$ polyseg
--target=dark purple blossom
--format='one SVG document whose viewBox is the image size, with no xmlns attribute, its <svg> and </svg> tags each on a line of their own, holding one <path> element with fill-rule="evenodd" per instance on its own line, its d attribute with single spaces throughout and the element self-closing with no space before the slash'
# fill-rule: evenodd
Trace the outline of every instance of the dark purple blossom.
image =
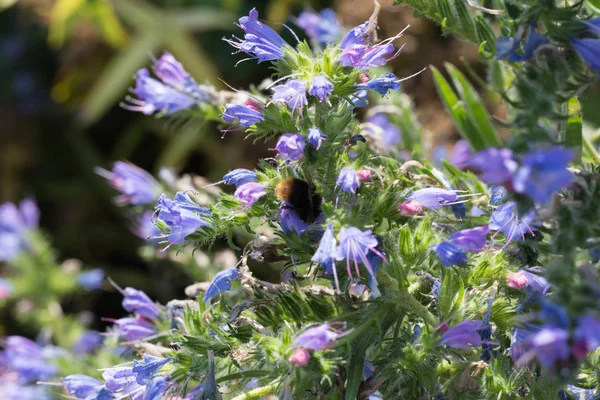
<svg viewBox="0 0 600 400">
<path fill-rule="evenodd" d="M 162 367 L 173 360 L 172 358 L 166 358 L 153 356 L 147 353 L 143 354 L 143 362 L 139 360 L 134 360 L 133 363 L 132 372 L 135 376 L 136 382 L 140 385 L 144 385 L 148 383 L 158 372 Z"/>
<path fill-rule="evenodd" d="M 223 176 L 223 182 L 228 185 L 234 185 L 237 187 L 246 183 L 255 181 L 258 175 L 253 171 L 245 169 L 236 169 L 229 172 Z"/>
<path fill-rule="evenodd" d="M 128 341 L 132 341 L 142 339 L 152 335 L 156 333 L 153 323 L 143 318 L 136 318 L 129 317 L 123 318 L 114 321 L 119 329 L 119 336 Z"/>
<path fill-rule="evenodd" d="M 88 290 L 92 290 L 99 289 L 102 285 L 104 278 L 104 270 L 97 268 L 90 270 L 81 272 L 77 276 L 77 280 L 78 284 Z"/>
<path fill-rule="evenodd" d="M 355 267 L 356 278 L 360 277 L 358 264 L 362 262 L 365 266 L 370 276 L 375 278 L 376 274 L 368 257 L 368 253 L 372 252 L 378 257 L 387 262 L 384 255 L 377 249 L 378 241 L 372 234 L 371 230 L 362 231 L 354 227 L 343 227 L 339 234 L 339 244 L 336 249 L 336 259 L 340 261 L 345 259 L 346 263 L 348 276 L 351 280 L 354 279 L 350 266 L 352 261 Z"/>
<path fill-rule="evenodd" d="M 178 192 L 174 200 L 169 199 L 163 193 L 156 204 L 156 209 L 158 213 L 157 219 L 163 222 L 170 228 L 170 233 L 155 238 L 167 238 L 170 243 L 167 248 L 173 244 L 182 244 L 187 236 L 192 234 L 204 227 L 210 227 L 210 223 L 200 217 L 199 213 L 209 213 L 210 211 L 202 208 L 191 201 L 185 192 Z"/>
<path fill-rule="evenodd" d="M 272 102 L 282 102 L 288 105 L 291 109 L 292 113 L 298 108 L 302 113 L 302 107 L 308 104 L 306 93 L 307 85 L 305 82 L 292 79 L 283 84 L 273 87 L 274 93 L 272 97 Z"/>
<path fill-rule="evenodd" d="M 297 25 L 305 31 L 308 37 L 316 41 L 319 45 L 324 47 L 328 44 L 333 43 L 337 41 L 341 30 L 334 11 L 330 9 L 323 9 L 318 14 L 312 11 L 305 11 L 300 14 L 296 22 Z"/>
<path fill-rule="evenodd" d="M 477 252 L 481 251 L 485 247 L 487 239 L 486 238 L 490 228 L 486 225 L 481 227 L 470 229 L 462 230 L 458 232 L 454 233 L 450 236 L 450 243 L 462 250 L 470 252 Z"/>
<path fill-rule="evenodd" d="M 446 241 L 444 241 L 433 247 L 440 261 L 445 267 L 449 267 L 455 265 L 459 266 L 463 265 L 468 261 L 468 257 L 462 250 L 451 243 Z"/>
<path fill-rule="evenodd" d="M 510 181 L 513 175 L 517 170 L 518 164 L 514 159 L 512 151 L 506 148 L 488 148 L 473 155 L 464 165 L 480 173 L 483 181 L 489 184 L 496 185 L 500 185 Z"/>
<path fill-rule="evenodd" d="M 98 349 L 102 346 L 104 342 L 104 338 L 101 333 L 93 330 L 87 330 L 89 331 L 84 331 L 77 341 L 73 344 L 72 349 L 75 354 L 87 354 L 92 352 Z"/>
<path fill-rule="evenodd" d="M 129 204 L 134 205 L 147 204 L 152 203 L 157 200 L 161 190 L 159 183 L 146 171 L 128 162 L 116 161 L 113 166 L 110 172 L 100 168 L 96 169 L 97 173 L 110 181 L 111 185 L 122 194 L 115 199 L 118 205 L 123 205 Z"/>
<path fill-rule="evenodd" d="M 305 144 L 305 140 L 303 134 L 296 134 L 286 133 L 281 136 L 276 144 L 275 149 L 278 153 L 280 157 L 287 161 L 296 161 L 300 159 L 304 153 Z"/>
<path fill-rule="evenodd" d="M 464 349 L 472 347 L 479 347 L 482 343 L 480 335 L 478 331 L 482 328 L 482 321 L 476 320 L 466 320 L 450 328 L 442 334 L 439 343 L 445 345 L 456 348 L 462 348 Z"/>
<path fill-rule="evenodd" d="M 310 145 L 314 147 L 314 148 L 318 150 L 322 144 L 322 143 L 326 137 L 320 129 L 316 128 L 310 128 L 308 132 L 308 137 L 307 139 Z"/>
<path fill-rule="evenodd" d="M 81 374 L 74 374 L 66 376 L 63 380 L 68 393 L 78 399 L 84 400 L 90 396 L 90 399 L 95 398 L 98 392 L 103 386 L 101 382 L 89 376 Z"/>
<path fill-rule="evenodd" d="M 236 122 L 241 125 L 247 128 L 259 122 L 263 121 L 264 117 L 261 111 L 247 105 L 231 104 L 226 104 L 226 107 L 221 117 L 226 123 L 232 124 Z"/>
<path fill-rule="evenodd" d="M 205 294 L 204 298 L 204 302 L 207 303 L 222 292 L 229 291 L 232 286 L 232 281 L 238 279 L 238 272 L 236 268 L 230 268 L 219 272 L 213 279 L 210 284 Z"/>
<path fill-rule="evenodd" d="M 294 346 L 316 351 L 328 349 L 334 347 L 335 341 L 349 332 L 342 332 L 332 329 L 332 323 L 326 323 L 307 329 L 297 337 Z"/>
<path fill-rule="evenodd" d="M 397 78 L 395 74 L 389 73 L 384 76 L 367 81 L 366 83 L 361 83 L 354 86 L 358 90 L 373 90 L 379 93 L 383 96 L 390 90 L 400 90 L 400 83 Z"/>
<path fill-rule="evenodd" d="M 330 94 L 332 93 L 334 87 L 332 83 L 328 80 L 326 76 L 321 74 L 321 75 L 314 76 L 312 82 L 311 86 L 309 90 L 309 95 L 314 96 L 318 98 L 320 102 L 325 102 Z"/>
<path fill-rule="evenodd" d="M 266 61 L 278 60 L 284 56 L 283 48 L 286 43 L 275 31 L 258 20 L 258 13 L 254 7 L 250 12 L 248 16 L 241 17 L 239 20 L 239 27 L 244 30 L 244 41 L 235 37 L 232 39 L 223 39 L 241 52 L 244 52 L 251 56 L 251 59 L 257 59 L 259 63 Z"/>
<path fill-rule="evenodd" d="M 340 172 L 337 179 L 336 184 L 336 188 L 339 187 L 339 189 L 347 193 L 354 195 L 360 186 L 360 182 L 357 175 L 355 170 L 350 167 L 344 167 Z"/>
<path fill-rule="evenodd" d="M 543 203 L 549 201 L 554 193 L 570 185 L 574 180 L 572 173 L 567 169 L 568 163 L 573 157 L 573 151 L 562 148 L 552 148 L 526 154 L 522 159 L 521 166 L 514 176 L 512 182 L 515 192 L 525 194 L 536 202 Z"/>
<path fill-rule="evenodd" d="M 247 209 L 250 207 L 263 196 L 267 193 L 264 185 L 254 182 L 248 182 L 238 187 L 234 193 L 234 197 L 240 200 L 240 202 L 244 205 L 243 210 Z"/>
<path fill-rule="evenodd" d="M 152 321 L 157 319 L 161 316 L 161 312 L 157 305 L 142 291 L 130 287 L 126 287 L 123 292 L 124 297 L 122 303 L 123 308 L 127 311 L 133 313 L 137 316 L 143 317 Z"/>
<path fill-rule="evenodd" d="M 284 205 L 279 210 L 279 216 L 280 224 L 282 229 L 286 234 L 290 234 L 294 232 L 299 236 L 308 229 L 307 223 L 302 220 L 294 210 L 294 209 Z"/>
</svg>

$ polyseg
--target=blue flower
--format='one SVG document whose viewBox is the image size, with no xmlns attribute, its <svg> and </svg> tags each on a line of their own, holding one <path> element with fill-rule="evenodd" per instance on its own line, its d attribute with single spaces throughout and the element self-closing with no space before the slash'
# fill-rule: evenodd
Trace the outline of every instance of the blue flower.
<svg viewBox="0 0 600 400">
<path fill-rule="evenodd" d="M 417 190 L 411 193 L 407 198 L 407 200 L 413 200 L 418 202 L 422 206 L 434 210 L 444 206 L 448 206 L 460 202 L 464 202 L 464 200 L 460 200 L 461 196 L 457 194 L 457 190 L 451 190 L 431 187 L 433 188 L 426 188 Z"/>
<path fill-rule="evenodd" d="M 135 382 L 135 376 L 132 371 L 132 367 L 116 366 L 105 370 L 102 375 L 105 382 L 105 386 L 108 391 L 112 392 L 116 392 L 128 386 L 138 386 Z"/>
<path fill-rule="evenodd" d="M 97 268 L 91 270 L 82 272 L 78 274 L 77 279 L 78 284 L 88 290 L 94 290 L 100 288 L 104 279 L 104 270 Z"/>
<path fill-rule="evenodd" d="M 140 385 L 144 385 L 148 383 L 158 372 L 162 367 L 173 360 L 173 358 L 156 357 L 146 353 L 143 356 L 143 362 L 139 360 L 134 360 L 133 363 L 132 372 L 135 376 L 136 382 Z"/>
<path fill-rule="evenodd" d="M 355 170 L 350 167 L 344 167 L 340 172 L 337 179 L 336 183 L 336 187 L 345 192 L 354 195 L 359 187 L 360 186 L 360 182 Z"/>
<path fill-rule="evenodd" d="M 122 305 L 125 310 L 133 313 L 137 316 L 146 318 L 153 321 L 159 318 L 161 314 L 161 312 L 157 305 L 142 291 L 130 287 L 126 287 L 123 292 L 124 297 L 122 301 Z"/>
<path fill-rule="evenodd" d="M 5 339 L 4 346 L 4 350 L 0 355 L 4 361 L 4 365 L 12 371 L 16 372 L 21 382 L 29 382 L 47 379 L 52 376 L 57 372 L 57 368 L 51 364 L 46 356 L 42 347 L 36 343 L 26 338 L 18 336 L 9 336 Z"/>
<path fill-rule="evenodd" d="M 349 31 L 343 38 L 340 43 L 340 48 L 345 49 L 351 46 L 356 45 L 365 45 L 365 35 L 369 25 L 369 21 L 357 26 Z"/>
<path fill-rule="evenodd" d="M 456 348 L 460 348 L 464 349 L 472 347 L 479 347 L 482 343 L 480 335 L 478 331 L 482 328 L 482 321 L 476 320 L 466 320 L 454 326 L 443 333 L 438 344 Z"/>
<path fill-rule="evenodd" d="M 151 211 L 146 211 L 143 213 L 138 215 L 135 220 L 131 227 L 132 232 L 141 239 L 145 240 L 150 243 L 158 241 L 155 237 L 160 235 L 161 231 L 154 223 L 154 213 Z"/>
<path fill-rule="evenodd" d="M 248 16 L 241 17 L 239 20 L 239 27 L 244 30 L 244 41 L 234 36 L 234 40 L 222 38 L 228 43 L 239 50 L 246 53 L 251 56 L 250 59 L 257 59 L 259 63 L 266 61 L 278 60 L 284 56 L 283 47 L 286 43 L 275 31 L 258 20 L 258 12 L 254 7 L 250 12 Z"/>
<path fill-rule="evenodd" d="M 368 105 L 368 91 L 366 90 L 362 90 L 355 93 L 350 96 L 351 103 L 354 108 L 360 108 L 364 107 Z"/>
<path fill-rule="evenodd" d="M 316 351 L 332 348 L 336 340 L 349 332 L 341 333 L 338 331 L 332 330 L 332 323 L 325 323 L 314 327 L 307 329 L 297 337 L 293 346 Z"/>
<path fill-rule="evenodd" d="M 482 360 L 488 362 L 491 358 L 496 353 L 493 349 L 494 345 L 490 342 L 491 340 L 492 329 L 490 324 L 491 308 L 493 301 L 494 300 L 490 298 L 488 301 L 488 305 L 482 321 L 481 320 L 481 325 L 478 331 L 481 339 L 483 351 L 481 357 Z"/>
<path fill-rule="evenodd" d="M 523 329 L 517 328 L 513 329 L 511 336 L 511 341 L 509 351 L 513 363 L 518 364 L 520 360 L 524 359 L 523 357 L 527 354 L 528 344 L 531 338 L 539 329 L 539 328 L 531 326 L 527 326 L 528 329 Z"/>
<path fill-rule="evenodd" d="M 365 132 L 379 139 L 384 148 L 390 148 L 396 146 L 401 143 L 401 133 L 397 125 L 390 122 L 386 113 L 378 112 L 368 119 L 365 125 Z"/>
<path fill-rule="evenodd" d="M 470 252 L 477 252 L 481 251 L 485 247 L 487 239 L 487 235 L 490 231 L 488 225 L 480 227 L 471 229 L 462 230 L 458 232 L 454 233 L 450 236 L 450 243 L 462 250 Z"/>
<path fill-rule="evenodd" d="M 574 332 L 572 349 L 574 354 L 580 361 L 587 357 L 589 352 L 596 350 L 600 345 L 600 321 L 590 315 L 586 315 L 579 318 L 577 327 Z"/>
<path fill-rule="evenodd" d="M 136 85 L 132 92 L 137 96 L 137 99 L 128 96 L 126 99 L 132 104 L 121 104 L 122 107 L 131 111 L 141 112 L 146 115 L 151 115 L 157 112 L 163 113 L 169 115 L 185 110 L 191 107 L 196 103 L 195 99 L 187 94 L 169 86 L 151 77 L 147 69 L 143 68 L 137 71 L 136 78 Z"/>
<path fill-rule="evenodd" d="M 526 233 L 531 233 L 535 230 L 534 221 L 535 215 L 533 211 L 531 211 L 521 217 L 516 210 L 516 203 L 511 201 L 501 205 L 491 214 L 489 226 L 491 230 L 495 230 L 503 232 L 508 242 L 518 239 L 524 239 Z"/>
<path fill-rule="evenodd" d="M 490 198 L 490 202 L 492 205 L 496 205 L 500 202 L 506 197 L 507 191 L 505 187 L 501 186 L 491 186 L 490 189 L 491 194 Z"/>
<path fill-rule="evenodd" d="M 308 132 L 308 141 L 311 146 L 318 150 L 322 144 L 322 143 L 327 136 L 323 134 L 323 133 L 320 129 L 316 128 L 310 128 Z"/>
<path fill-rule="evenodd" d="M 128 162 L 116 161 L 113 166 L 110 172 L 100 168 L 95 169 L 97 173 L 107 179 L 116 190 L 123 194 L 115 199 L 117 204 L 122 205 L 129 204 L 133 205 L 148 204 L 156 201 L 160 193 L 161 188 L 158 182 L 146 171 Z"/>
<path fill-rule="evenodd" d="M 204 298 L 204 302 L 207 303 L 211 301 L 215 297 L 222 292 L 229 291 L 232 286 L 232 281 L 238 279 L 238 272 L 236 268 L 230 268 L 219 272 L 213 279 L 210 284 L 205 294 Z"/>
<path fill-rule="evenodd" d="M 176 196 L 175 200 L 168 199 L 163 193 L 156 204 L 156 209 L 158 213 L 157 219 L 164 222 L 170 228 L 170 232 L 162 237 L 166 237 L 170 243 L 164 250 L 173 244 L 182 244 L 187 236 L 192 234 L 204 227 L 210 227 L 210 223 L 201 218 L 198 213 L 208 213 L 209 211 L 200 207 L 191 201 L 185 193 L 179 192 Z"/>
<path fill-rule="evenodd" d="M 496 44 L 496 59 L 501 60 L 506 60 L 516 62 L 521 62 L 529 60 L 540 47 L 550 42 L 549 40 L 545 35 L 539 34 L 535 31 L 535 26 L 531 24 L 528 36 L 524 45 L 523 54 L 519 55 L 517 51 L 520 45 L 522 34 L 522 29 L 513 37 L 508 38 L 504 37 L 499 38 Z"/>
<path fill-rule="evenodd" d="M 318 98 L 320 102 L 325 102 L 330 94 L 332 93 L 334 87 L 332 83 L 329 81 L 325 75 L 321 74 L 313 77 L 312 84 L 309 90 L 309 94 Z"/>
<path fill-rule="evenodd" d="M 104 342 L 104 338 L 101 333 L 93 330 L 89 330 L 82 333 L 78 340 L 73 344 L 72 349 L 75 354 L 87 354 L 92 352 L 98 349 L 102 346 Z"/>
<path fill-rule="evenodd" d="M 512 151 L 506 148 L 489 148 L 475 154 L 465 163 L 467 167 L 475 170 L 481 174 L 481 179 L 488 184 L 497 185 L 501 185 L 511 180 L 513 175 L 517 170 L 518 164 L 514 159 Z"/>
<path fill-rule="evenodd" d="M 453 265 L 464 265 L 468 260 L 467 255 L 461 250 L 450 242 L 443 241 L 437 245 L 433 247 L 433 248 L 442 264 L 446 267 L 449 267 Z"/>
<path fill-rule="evenodd" d="M 308 229 L 307 223 L 301 220 L 298 215 L 293 209 L 285 205 L 279 208 L 279 214 L 280 224 L 282 229 L 286 234 L 290 234 L 294 232 L 299 236 Z"/>
<path fill-rule="evenodd" d="M 321 239 L 318 247 L 314 255 L 312 256 L 311 261 L 316 262 L 322 265 L 327 273 L 328 274 L 333 274 L 335 279 L 336 289 L 339 290 L 339 284 L 337 274 L 335 269 L 336 245 L 336 241 L 332 225 L 328 225 Z"/>
<path fill-rule="evenodd" d="M 264 117 L 262 112 L 258 109 L 254 107 L 249 106 L 248 104 L 244 105 L 234 104 L 227 104 L 224 113 L 222 114 L 222 118 L 226 123 L 232 124 L 236 122 L 245 127 L 249 127 L 264 120 Z"/>
<path fill-rule="evenodd" d="M 152 381 L 148 382 L 144 391 L 143 398 L 142 400 L 161 400 L 165 398 L 164 395 L 167 388 L 169 384 L 164 377 L 161 377 L 150 380 Z"/>
<path fill-rule="evenodd" d="M 383 95 L 387 94 L 389 90 L 400 90 L 400 84 L 396 77 L 394 73 L 389 73 L 382 77 L 374 79 L 367 82 L 355 85 L 356 90 L 373 90 Z"/>
<path fill-rule="evenodd" d="M 354 227 L 343 227 L 339 234 L 339 244 L 336 249 L 336 259 L 340 261 L 345 259 L 346 263 L 348 276 L 351 280 L 354 279 L 350 266 L 351 262 L 354 263 L 356 275 L 356 278 L 360 277 L 358 264 L 362 262 L 365 266 L 370 276 L 376 278 L 375 272 L 367 255 L 369 252 L 373 252 L 376 256 L 387 262 L 384 255 L 377 249 L 378 241 L 372 234 L 371 230 L 362 231 Z"/>
<path fill-rule="evenodd" d="M 600 399 L 600 394 L 594 390 L 590 389 L 585 389 L 577 387 L 572 385 L 568 385 L 566 389 L 559 391 L 559 400 L 596 400 Z"/>
<path fill-rule="evenodd" d="M 254 182 L 248 182 L 238 187 L 234 193 L 234 197 L 240 200 L 240 202 L 244 205 L 243 210 L 247 209 L 250 207 L 263 196 L 267 193 L 264 185 Z"/>
<path fill-rule="evenodd" d="M 214 353 L 211 349 L 208 352 L 208 370 L 207 374 L 201 384 L 199 392 L 194 396 L 194 399 L 202 400 L 221 399 L 221 396 L 217 386 L 215 374 L 215 364 Z"/>
<path fill-rule="evenodd" d="M 306 93 L 307 84 L 305 82 L 298 80 L 289 80 L 284 84 L 278 85 L 272 88 L 274 93 L 272 97 L 272 102 L 282 102 L 288 105 L 291 109 L 292 113 L 298 108 L 302 113 L 302 107 L 308 104 Z"/>
<path fill-rule="evenodd" d="M 191 95 L 197 102 L 213 102 L 215 97 L 212 87 L 205 85 L 199 85 L 175 58 L 171 53 L 166 52 L 153 64 L 153 72 L 163 83 L 173 88 Z"/>
<path fill-rule="evenodd" d="M 343 66 L 352 66 L 361 69 L 365 69 L 383 65 L 388 61 L 396 57 L 400 52 L 393 54 L 395 49 L 392 42 L 401 36 L 402 32 L 395 36 L 387 39 L 373 46 L 369 46 L 366 42 L 365 37 L 366 32 L 369 26 L 369 22 L 366 22 L 354 28 L 345 35 L 340 44 L 342 52 L 338 60 Z"/>
<path fill-rule="evenodd" d="M 72 374 L 74 375 L 69 375 L 62 379 L 69 394 L 76 397 L 78 399 L 85 399 L 89 396 L 96 395 L 103 386 L 101 382 L 89 376 L 81 374 Z"/>
<path fill-rule="evenodd" d="M 334 11 L 330 9 L 324 9 L 317 13 L 310 11 L 305 11 L 300 14 L 296 22 L 297 25 L 305 31 L 308 37 L 316 41 L 319 45 L 324 47 L 328 44 L 333 43 L 337 41 L 341 30 Z"/>
<path fill-rule="evenodd" d="M 276 145 L 274 150 L 278 152 L 280 157 L 287 161 L 299 161 L 303 154 L 304 154 L 305 142 L 304 136 L 301 134 L 296 134 L 286 133 L 281 136 L 278 141 Z"/>
<path fill-rule="evenodd" d="M 600 72 L 600 39 L 585 38 L 583 39 L 575 39 L 571 40 L 571 44 L 573 47 L 581 57 L 588 65 L 592 71 L 596 72 Z"/>
<path fill-rule="evenodd" d="M 459 139 L 454 145 L 451 152 L 450 156 L 451 164 L 458 168 L 464 168 L 467 162 L 473 154 L 470 146 L 468 142 L 463 139 Z"/>
<path fill-rule="evenodd" d="M 532 356 L 535 356 L 541 365 L 547 367 L 553 367 L 559 361 L 566 361 L 569 357 L 570 351 L 568 342 L 569 334 L 567 330 L 551 325 L 543 327 L 539 332 L 533 334 L 530 338 L 530 342 L 531 350 L 522 357 L 517 364 L 527 363 Z"/>
<path fill-rule="evenodd" d="M 560 328 L 569 329 L 570 325 L 570 319 L 567 313 L 566 308 L 557 304 L 548 301 L 542 298 L 541 305 L 541 310 L 539 314 L 539 318 L 549 325 L 555 326 Z"/>
<path fill-rule="evenodd" d="M 223 182 L 229 185 L 234 185 L 237 187 L 246 183 L 255 181 L 258 175 L 253 171 L 245 169 L 236 169 L 229 172 L 223 176 Z"/>
<path fill-rule="evenodd" d="M 141 318 L 134 318 L 129 317 L 116 320 L 113 322 L 119 327 L 119 336 L 128 341 L 132 341 L 142 339 L 152 335 L 156 333 L 155 327 L 152 323 L 145 319 Z"/>
<path fill-rule="evenodd" d="M 14 203 L 4 203 L 0 205 L 0 244 L 0 261 L 12 260 L 22 252 L 28 249 L 30 245 L 28 235 L 28 231 L 37 227 L 39 219 L 39 210 L 35 202 L 29 198 L 20 202 L 18 209 Z"/>
<path fill-rule="evenodd" d="M 572 174 L 567 168 L 569 162 L 573 157 L 573 151 L 561 148 L 552 148 L 545 150 L 532 152 L 525 155 L 522 160 L 522 165 L 513 177 L 512 184 L 515 192 L 524 194 L 539 203 L 544 203 L 550 200 L 554 193 L 566 187 L 572 183 L 574 179 Z"/>
</svg>

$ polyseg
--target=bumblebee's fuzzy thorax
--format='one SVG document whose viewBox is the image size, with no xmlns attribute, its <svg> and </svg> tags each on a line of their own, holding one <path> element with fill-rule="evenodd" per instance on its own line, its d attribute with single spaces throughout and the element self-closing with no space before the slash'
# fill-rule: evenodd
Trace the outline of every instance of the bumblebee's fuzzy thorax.
<svg viewBox="0 0 600 400">
<path fill-rule="evenodd" d="M 314 188 L 308 183 L 300 179 L 294 178 L 286 178 L 279 182 L 275 190 L 276 197 L 281 201 L 285 203 L 282 207 L 288 207 L 294 210 L 300 219 L 307 223 L 312 223 L 319 215 L 321 211 L 321 196 L 315 192 Z"/>
</svg>

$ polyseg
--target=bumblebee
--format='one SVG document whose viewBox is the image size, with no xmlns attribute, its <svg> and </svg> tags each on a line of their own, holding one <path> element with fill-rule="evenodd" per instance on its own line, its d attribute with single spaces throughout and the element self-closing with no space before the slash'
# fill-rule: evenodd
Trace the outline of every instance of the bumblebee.
<svg viewBox="0 0 600 400">
<path fill-rule="evenodd" d="M 320 195 L 315 192 L 315 188 L 307 182 L 296 178 L 286 178 L 279 182 L 276 188 L 275 193 L 277 198 L 284 203 L 282 207 L 293 209 L 300 219 L 308 224 L 314 222 L 321 212 L 321 205 L 322 199 Z"/>
</svg>

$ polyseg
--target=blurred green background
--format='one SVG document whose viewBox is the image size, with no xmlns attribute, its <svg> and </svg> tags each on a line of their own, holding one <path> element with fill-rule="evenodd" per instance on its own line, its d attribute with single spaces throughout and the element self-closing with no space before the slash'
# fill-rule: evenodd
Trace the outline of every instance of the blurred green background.
<svg viewBox="0 0 600 400">
<path fill-rule="evenodd" d="M 230 132 L 223 140 L 216 126 L 154 118 L 126 111 L 118 106 L 132 84 L 135 71 L 150 64 L 152 55 L 158 57 L 164 49 L 172 52 L 199 83 L 211 83 L 225 90 L 219 78 L 236 88 L 246 88 L 269 77 L 269 68 L 249 61 L 236 68 L 235 63 L 240 59 L 221 38 L 238 32 L 233 22 L 253 8 L 291 43 L 295 40 L 280 24 L 285 22 L 303 38 L 302 32 L 293 23 L 293 18 L 306 8 L 334 8 L 343 26 L 352 27 L 367 20 L 372 11 L 373 2 L 360 0 L 312 1 L 280 0 L 265 1 L 217 0 L 0 0 L 0 201 L 16 201 L 27 196 L 36 197 L 42 212 L 41 226 L 56 248 L 60 260 L 77 258 L 90 267 L 99 267 L 121 285 L 141 288 L 159 302 L 184 297 L 183 288 L 193 282 L 166 258 L 145 262 L 137 250 L 144 243 L 130 232 L 131 220 L 110 200 L 116 193 L 94 171 L 94 167 L 110 168 L 115 160 L 127 160 L 156 174 L 160 167 L 170 167 L 177 173 L 194 173 L 215 182 L 229 169 L 243 167 L 252 169 L 258 158 L 269 154 L 269 144 L 256 145 L 244 140 L 241 132 Z M 399 42 L 406 44 L 402 54 L 390 64 L 398 76 L 408 76 L 429 65 L 441 66 L 447 61 L 461 66 L 464 59 L 480 75 L 485 75 L 485 64 L 479 62 L 476 46 L 443 37 L 439 28 L 429 21 L 415 18 L 410 9 L 395 7 L 389 1 L 382 1 L 379 37 L 392 36 L 410 23 L 411 27 Z M 419 119 L 425 129 L 424 148 L 432 153 L 456 140 L 457 134 L 436 95 L 430 73 L 426 72 L 404 83 L 402 89 L 415 100 Z M 116 291 L 106 290 L 87 295 L 78 296 L 65 306 L 66 311 L 92 310 L 96 316 L 94 326 L 101 329 L 100 316 L 116 318 L 122 315 L 121 297 Z M 492 115 L 503 116 L 505 112 L 494 97 L 486 98 Z M 583 111 L 597 109 L 598 96 L 587 95 Z"/>
</svg>

